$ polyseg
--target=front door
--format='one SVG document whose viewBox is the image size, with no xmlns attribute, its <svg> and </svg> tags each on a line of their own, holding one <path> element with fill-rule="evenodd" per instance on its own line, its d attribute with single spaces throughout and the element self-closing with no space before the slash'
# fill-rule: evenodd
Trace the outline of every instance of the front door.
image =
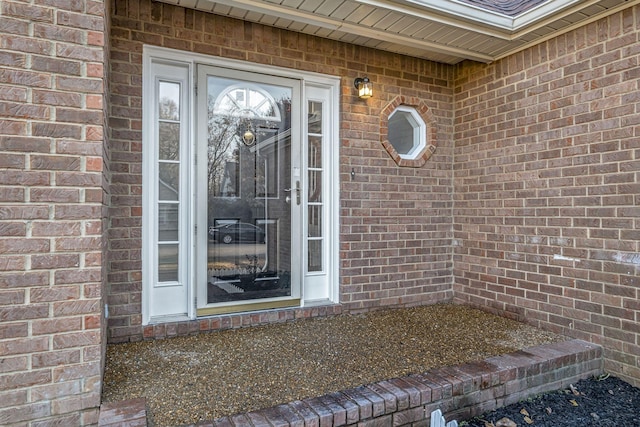
<svg viewBox="0 0 640 427">
<path fill-rule="evenodd" d="M 197 267 L 197 313 L 201 315 L 299 305 L 301 276 L 299 257 L 292 258 L 292 254 L 300 254 L 302 242 L 300 237 L 303 176 L 300 163 L 301 137 L 300 84 L 298 80 L 209 66 L 198 66 L 197 171 L 196 202 L 198 262 Z"/>
</svg>

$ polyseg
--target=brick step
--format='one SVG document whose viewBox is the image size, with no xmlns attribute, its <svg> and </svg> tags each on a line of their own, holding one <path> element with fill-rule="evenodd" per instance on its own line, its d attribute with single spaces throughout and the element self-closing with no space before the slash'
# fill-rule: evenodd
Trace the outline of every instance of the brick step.
<svg viewBox="0 0 640 427">
<path fill-rule="evenodd" d="M 197 423 L 197 427 L 247 427 L 251 426 L 336 427 L 358 424 L 358 427 L 406 426 L 416 423 L 426 425 L 432 412 L 439 408 L 448 420 L 463 420 L 497 408 L 511 404 L 543 392 L 564 388 L 570 384 L 603 372 L 603 352 L 600 346 L 580 340 L 568 340 L 562 342 L 543 345 L 462 365 L 434 369 L 425 373 L 387 380 L 326 395 L 250 412 Z M 132 420 L 140 410 L 132 406 Z M 143 424 L 119 424 L 137 426 Z"/>
<path fill-rule="evenodd" d="M 123 401 L 101 404 L 98 426 L 102 427 L 147 427 L 146 406 L 146 400 L 143 398 L 136 398 Z"/>
</svg>

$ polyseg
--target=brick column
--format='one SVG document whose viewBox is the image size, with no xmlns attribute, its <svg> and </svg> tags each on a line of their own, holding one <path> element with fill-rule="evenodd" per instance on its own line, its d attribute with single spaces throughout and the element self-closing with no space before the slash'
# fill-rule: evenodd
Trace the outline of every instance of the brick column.
<svg viewBox="0 0 640 427">
<path fill-rule="evenodd" d="M 96 424 L 100 399 L 104 353 L 103 288 L 105 277 L 103 247 L 107 174 L 105 168 L 106 141 L 105 136 L 105 5 L 102 1 L 29 3 L 5 1 L 0 4 L 0 425 L 10 425 L 39 420 L 47 424 L 74 426 Z"/>
</svg>

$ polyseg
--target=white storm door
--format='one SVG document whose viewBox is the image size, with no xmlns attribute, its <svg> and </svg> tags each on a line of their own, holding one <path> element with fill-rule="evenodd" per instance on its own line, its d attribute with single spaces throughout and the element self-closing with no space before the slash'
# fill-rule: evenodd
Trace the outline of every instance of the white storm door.
<svg viewBox="0 0 640 427">
<path fill-rule="evenodd" d="M 205 315 L 300 305 L 302 276 L 301 267 L 303 187 L 306 176 L 301 169 L 301 80 L 221 67 L 199 65 L 197 69 L 198 92 L 197 97 L 197 155 L 196 186 L 197 266 L 197 315 Z"/>
</svg>

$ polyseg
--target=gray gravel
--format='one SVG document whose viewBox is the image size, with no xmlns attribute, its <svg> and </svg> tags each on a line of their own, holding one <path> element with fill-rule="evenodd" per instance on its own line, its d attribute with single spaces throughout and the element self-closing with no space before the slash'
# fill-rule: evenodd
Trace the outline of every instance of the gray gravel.
<svg viewBox="0 0 640 427">
<path fill-rule="evenodd" d="M 557 335 L 465 306 L 441 304 L 407 309 L 384 310 L 365 314 L 299 320 L 280 324 L 216 332 L 194 336 L 108 346 L 103 401 L 110 402 L 141 397 L 147 398 L 150 425 L 159 427 L 183 425 L 262 408 L 413 373 L 423 372 L 435 367 L 459 364 L 563 339 Z"/>
</svg>

